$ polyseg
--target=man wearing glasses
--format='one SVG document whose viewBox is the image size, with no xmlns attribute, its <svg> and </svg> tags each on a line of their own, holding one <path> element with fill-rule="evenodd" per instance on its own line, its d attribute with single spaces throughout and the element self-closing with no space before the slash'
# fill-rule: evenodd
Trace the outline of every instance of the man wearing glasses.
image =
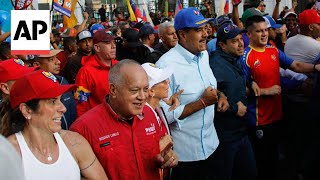
<svg viewBox="0 0 320 180">
<path fill-rule="evenodd" d="M 256 8 L 258 9 L 262 12 L 260 13 L 265 13 L 266 7 L 266 5 L 263 0 L 261 0 L 259 6 Z"/>
</svg>

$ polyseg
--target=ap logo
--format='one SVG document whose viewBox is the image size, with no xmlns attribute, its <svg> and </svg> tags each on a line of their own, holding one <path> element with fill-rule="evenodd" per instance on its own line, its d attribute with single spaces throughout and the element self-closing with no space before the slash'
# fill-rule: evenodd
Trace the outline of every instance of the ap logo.
<svg viewBox="0 0 320 180">
<path fill-rule="evenodd" d="M 12 10 L 11 13 L 11 54 L 22 54 L 26 55 L 33 54 L 49 54 L 50 52 L 50 10 L 25 10 L 21 11 L 17 10 Z"/>
</svg>

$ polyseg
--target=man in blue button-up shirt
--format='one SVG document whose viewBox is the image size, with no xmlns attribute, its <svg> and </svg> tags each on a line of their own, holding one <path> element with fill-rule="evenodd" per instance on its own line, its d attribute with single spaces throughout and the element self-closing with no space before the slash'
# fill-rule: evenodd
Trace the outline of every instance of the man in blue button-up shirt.
<svg viewBox="0 0 320 180">
<path fill-rule="evenodd" d="M 229 105 L 225 96 L 220 92 L 216 90 L 217 86 L 216 80 L 210 68 L 208 53 L 206 50 L 206 39 L 208 35 L 206 29 L 206 24 L 213 19 L 205 19 L 196 8 L 187 8 L 182 10 L 176 15 L 174 24 L 179 40 L 178 44 L 160 58 L 156 65 L 161 68 L 170 67 L 174 69 L 174 73 L 170 78 L 169 93 L 169 97 L 183 88 L 184 90 L 180 97 L 180 103 L 182 104 L 172 111 L 168 111 L 169 106 L 164 103 L 162 104 L 165 110 L 170 126 L 174 143 L 174 149 L 178 154 L 180 160 L 178 166 L 172 170 L 172 179 L 213 179 L 212 159 L 212 155 L 219 143 L 216 131 L 213 123 L 215 104 L 217 102 L 217 111 L 226 111 Z"/>
</svg>

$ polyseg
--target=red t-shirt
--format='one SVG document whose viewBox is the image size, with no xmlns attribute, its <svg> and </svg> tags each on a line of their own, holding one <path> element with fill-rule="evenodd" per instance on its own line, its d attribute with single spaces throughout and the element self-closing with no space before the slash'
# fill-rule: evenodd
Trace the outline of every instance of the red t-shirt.
<svg viewBox="0 0 320 180">
<path fill-rule="evenodd" d="M 156 160 L 156 155 L 160 153 L 159 146 L 159 139 L 166 133 L 160 130 L 158 123 L 151 108 L 147 106 L 144 107 L 143 112 L 143 117 L 138 116 L 134 116 L 132 125 L 119 118 L 114 112 L 106 101 L 105 101 L 86 113 L 73 123 L 70 129 L 79 133 L 87 139 L 97 157 L 110 179 L 136 180 L 160 180 L 160 175 L 159 168 L 160 166 Z"/>
<path fill-rule="evenodd" d="M 262 50 L 255 49 L 250 46 L 245 49 L 243 57 L 242 62 L 244 73 L 248 79 L 250 78 L 257 83 L 260 88 L 267 88 L 271 87 L 275 85 L 280 85 L 280 67 L 286 69 L 292 64 L 293 60 L 287 57 L 283 52 L 272 46 L 268 46 Z M 251 125 L 255 124 L 256 126 L 269 124 L 282 118 L 282 102 L 281 95 L 274 95 L 272 96 L 260 96 L 257 98 L 253 97 L 249 97 L 248 102 L 248 111 L 247 115 Z"/>
</svg>

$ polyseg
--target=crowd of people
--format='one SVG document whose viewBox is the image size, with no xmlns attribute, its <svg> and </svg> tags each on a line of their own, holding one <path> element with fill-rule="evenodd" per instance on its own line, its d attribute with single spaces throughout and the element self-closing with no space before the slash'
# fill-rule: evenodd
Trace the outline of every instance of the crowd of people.
<svg viewBox="0 0 320 180">
<path fill-rule="evenodd" d="M 195 7 L 184 8 L 175 15 L 168 17 L 153 14 L 153 23 L 141 21 L 132 22 L 123 17 L 122 12 L 116 12 L 114 22 L 109 22 L 103 6 L 99 10 L 101 21 L 91 18 L 85 11 L 83 23 L 72 28 L 54 27 L 50 36 L 51 48 L 49 55 L 11 55 L 9 43 L 3 42 L 11 33 L 0 34 L 0 87 L 1 91 L 0 112 L 0 179 L 30 180 L 51 179 L 92 179 L 191 180 L 266 180 L 289 179 L 310 180 L 319 178 L 317 171 L 320 161 L 319 127 L 320 73 L 320 2 L 312 2 L 300 13 L 295 12 L 296 3 L 290 10 L 287 6 L 280 12 L 280 0 L 276 0 L 273 15 L 265 13 L 266 3 L 262 0 L 239 15 L 238 6 L 241 1 L 232 0 L 232 13 L 213 18 L 209 5 L 205 16 Z"/>
</svg>

